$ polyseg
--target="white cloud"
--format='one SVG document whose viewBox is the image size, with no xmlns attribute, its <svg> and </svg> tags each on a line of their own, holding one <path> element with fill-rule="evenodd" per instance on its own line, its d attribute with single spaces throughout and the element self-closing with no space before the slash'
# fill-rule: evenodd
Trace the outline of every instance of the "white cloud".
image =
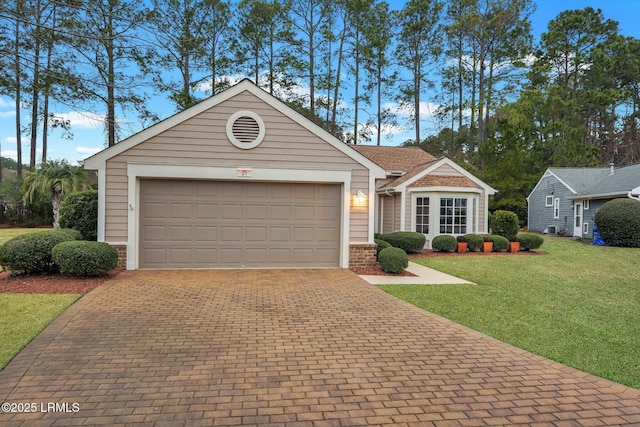
<svg viewBox="0 0 640 427">
<path fill-rule="evenodd" d="M 13 150 L 2 150 L 1 152 L 1 156 L 15 160 L 17 160 L 17 151 Z"/>
<path fill-rule="evenodd" d="M 17 138 L 15 137 L 7 137 L 2 140 L 2 144 L 16 144 L 17 142 Z"/>
<path fill-rule="evenodd" d="M 101 129 L 104 125 L 105 120 L 104 116 L 89 112 L 70 112 L 66 113 L 55 113 L 54 116 L 61 119 L 70 121 L 72 131 L 75 129 Z"/>
<path fill-rule="evenodd" d="M 2 98 L 0 98 L 0 108 L 12 107 L 15 108 L 15 102 L 13 101 Z"/>
<path fill-rule="evenodd" d="M 0 119 L 6 119 L 15 117 L 16 114 L 15 111 L 3 111 L 5 112 L 0 112 Z"/>
<path fill-rule="evenodd" d="M 78 146 L 80 147 L 76 147 L 76 152 L 77 152 L 81 154 L 87 154 L 91 155 L 96 153 L 102 150 L 102 148 L 96 148 L 86 147 Z"/>
</svg>

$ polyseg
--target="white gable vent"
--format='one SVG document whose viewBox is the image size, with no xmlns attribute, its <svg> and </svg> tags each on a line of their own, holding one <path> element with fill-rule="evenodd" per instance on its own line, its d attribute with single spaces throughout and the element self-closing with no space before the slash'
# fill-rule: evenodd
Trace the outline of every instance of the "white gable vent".
<svg viewBox="0 0 640 427">
<path fill-rule="evenodd" d="M 260 117 L 255 113 L 250 111 L 238 111 L 229 118 L 226 127 L 226 133 L 231 143 L 235 146 L 242 149 L 250 149 L 254 148 L 260 144 L 264 138 L 265 134 L 265 128 L 264 123 Z"/>
</svg>

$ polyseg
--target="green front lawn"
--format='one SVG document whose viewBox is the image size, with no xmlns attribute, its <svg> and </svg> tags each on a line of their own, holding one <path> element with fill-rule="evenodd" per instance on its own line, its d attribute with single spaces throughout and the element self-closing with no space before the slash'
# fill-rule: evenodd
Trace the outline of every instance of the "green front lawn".
<svg viewBox="0 0 640 427">
<path fill-rule="evenodd" d="M 9 361 L 54 319 L 80 297 L 80 295 L 70 294 L 61 295 L 49 294 L 24 294 L 0 293 L 0 369 L 4 368 Z M 0 232 L 0 245 L 14 237 L 23 234 L 46 230 L 48 229 L 20 228 L 2 228 Z"/>
<path fill-rule="evenodd" d="M 21 350 L 53 320 L 80 297 L 80 295 L 70 294 L 22 294 L 0 293 L 0 370 Z"/>
<path fill-rule="evenodd" d="M 424 309 L 521 348 L 587 372 L 640 389 L 640 249 L 597 247 L 566 238 L 545 237 L 545 243 L 539 250 L 549 254 L 525 256 L 484 256 L 426 258 L 413 261 L 471 281 L 479 285 L 388 285 L 380 286 L 383 290 Z"/>
</svg>

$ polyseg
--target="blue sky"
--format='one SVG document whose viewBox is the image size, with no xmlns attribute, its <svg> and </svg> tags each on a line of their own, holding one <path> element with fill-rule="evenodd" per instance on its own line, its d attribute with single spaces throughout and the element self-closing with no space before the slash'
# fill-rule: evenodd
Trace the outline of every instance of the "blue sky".
<svg viewBox="0 0 640 427">
<path fill-rule="evenodd" d="M 101 111 L 72 111 L 67 107 L 60 107 L 55 110 L 56 115 L 69 119 L 72 127 L 73 140 L 62 139 L 62 132 L 58 129 L 53 130 L 49 136 L 48 158 L 66 159 L 72 162 L 77 162 L 104 148 L 106 143 L 103 127 L 99 120 Z M 605 17 L 618 21 L 621 34 L 640 38 L 640 0 L 536 0 L 537 9 L 532 18 L 534 36 L 538 38 L 546 29 L 548 22 L 556 17 L 562 10 L 581 9 L 588 6 L 602 9 Z M 0 148 L 2 156 L 16 159 L 15 111 L 13 98 L 0 95 Z M 392 141 L 386 140 L 382 143 L 393 145 L 398 144 L 412 136 L 412 131 L 397 133 Z M 123 129 L 125 136 L 142 129 L 142 123 L 132 122 L 126 125 Z M 29 137 L 23 134 L 23 163 L 29 163 Z M 173 111 L 159 111 L 152 103 L 151 108 L 163 118 L 173 113 Z M 403 0 L 391 0 L 392 8 L 402 8 Z M 29 121 L 29 111 L 23 111 L 22 115 L 23 125 L 27 125 Z M 121 122 L 127 122 L 127 118 L 120 117 Z M 41 149 L 39 144 L 38 162 Z"/>
</svg>

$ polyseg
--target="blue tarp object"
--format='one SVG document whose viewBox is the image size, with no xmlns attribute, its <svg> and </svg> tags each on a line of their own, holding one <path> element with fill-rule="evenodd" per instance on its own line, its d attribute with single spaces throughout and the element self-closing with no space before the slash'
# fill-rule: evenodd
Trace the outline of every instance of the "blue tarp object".
<svg viewBox="0 0 640 427">
<path fill-rule="evenodd" d="M 593 241 L 590 243 L 593 245 L 602 246 L 606 246 L 607 244 L 601 237 L 598 231 L 596 226 L 594 226 L 593 229 Z"/>
</svg>

